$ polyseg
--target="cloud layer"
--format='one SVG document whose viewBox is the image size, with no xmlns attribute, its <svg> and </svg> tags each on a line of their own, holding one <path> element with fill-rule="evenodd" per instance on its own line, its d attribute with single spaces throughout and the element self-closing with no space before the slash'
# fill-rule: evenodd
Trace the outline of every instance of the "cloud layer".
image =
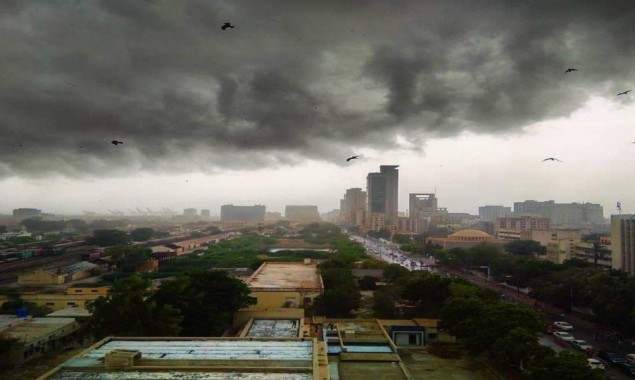
<svg viewBox="0 0 635 380">
<path fill-rule="evenodd" d="M 398 1 L 394 2 L 236 1 L 139 1 L 117 0 L 79 2 L 43 0 L 39 2 L 11 2 L 0 20 L 0 176 L 40 176 L 47 173 L 71 176 L 113 176 L 144 172 L 196 171 L 209 172 L 225 169 L 250 169 L 298 163 L 307 158 L 343 163 L 346 156 L 364 147 L 379 149 L 395 147 L 397 134 L 412 140 L 417 147 L 433 136 L 451 136 L 467 130 L 479 133 L 504 133 L 546 119 L 570 114 L 593 94 L 628 102 L 630 98 L 614 96 L 635 83 L 632 68 L 635 55 L 635 8 L 630 1 L 611 1 L 610 5 L 596 1 Z M 221 24 L 230 20 L 237 28 L 221 32 Z M 578 67 L 578 73 L 562 74 L 567 67 Z M 112 139 L 125 141 L 123 147 L 110 145 Z"/>
</svg>

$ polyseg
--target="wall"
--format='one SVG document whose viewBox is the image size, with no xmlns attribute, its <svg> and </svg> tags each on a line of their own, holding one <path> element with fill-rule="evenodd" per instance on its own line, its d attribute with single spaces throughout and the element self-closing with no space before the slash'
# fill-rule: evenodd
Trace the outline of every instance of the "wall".
<svg viewBox="0 0 635 380">
<path fill-rule="evenodd" d="M 311 298 L 311 305 L 316 297 L 322 293 L 318 292 L 283 291 L 282 291 L 251 291 L 250 297 L 257 297 L 257 304 L 249 307 L 248 310 L 261 310 L 274 309 L 284 307 L 286 301 L 293 301 L 295 306 L 293 307 L 301 307 L 303 303 L 303 299 L 307 297 Z"/>
<path fill-rule="evenodd" d="M 31 272 L 23 275 L 19 275 L 18 280 L 18 284 L 23 285 L 54 285 L 63 284 L 66 276 L 64 275 L 57 275 L 44 270 L 39 270 L 37 271 Z"/>
<path fill-rule="evenodd" d="M 278 309 L 260 310 L 243 310 L 239 311 L 234 314 L 233 327 L 240 327 L 247 323 L 251 318 L 266 319 L 299 319 L 304 318 L 304 309 L 300 308 L 276 308 Z"/>
</svg>

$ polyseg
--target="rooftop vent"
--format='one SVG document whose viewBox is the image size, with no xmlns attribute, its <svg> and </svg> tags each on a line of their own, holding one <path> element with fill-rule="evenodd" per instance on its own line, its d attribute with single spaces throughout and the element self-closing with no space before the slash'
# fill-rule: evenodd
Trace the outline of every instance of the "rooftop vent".
<svg viewBox="0 0 635 380">
<path fill-rule="evenodd" d="M 117 349 L 110 352 L 105 355 L 105 368 L 129 368 L 134 366 L 136 360 L 140 360 L 142 355 L 140 351 L 136 350 L 131 350 Z"/>
</svg>

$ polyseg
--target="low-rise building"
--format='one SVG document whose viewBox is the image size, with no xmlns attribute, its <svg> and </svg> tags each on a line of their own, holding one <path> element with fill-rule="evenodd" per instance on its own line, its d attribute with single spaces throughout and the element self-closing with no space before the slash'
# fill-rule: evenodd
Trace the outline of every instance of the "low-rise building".
<svg viewBox="0 0 635 380">
<path fill-rule="evenodd" d="M 73 318 L 33 318 L 29 317 L 25 318 L 19 318 L 11 316 L 0 316 L 0 338 L 15 341 L 9 348 L 0 359 L 0 363 L 4 366 L 9 367 L 13 367 L 21 365 L 37 356 L 54 349 L 62 348 L 69 344 L 75 340 L 75 332 L 79 330 L 80 326 L 78 322 Z"/>
<path fill-rule="evenodd" d="M 18 285 L 24 285 L 38 286 L 47 285 L 58 285 L 85 278 L 92 276 L 97 265 L 85 261 L 84 261 L 70 265 L 45 269 L 40 269 L 29 273 L 18 275 Z"/>
<path fill-rule="evenodd" d="M 68 287 L 65 291 L 52 293 L 48 290 L 40 291 L 35 291 L 19 292 L 20 298 L 28 302 L 51 309 L 53 312 L 68 307 L 80 307 L 85 308 L 87 304 L 101 296 L 106 296 L 110 287 Z M 9 300 L 9 296 L 0 295 L 0 305 Z"/>
<path fill-rule="evenodd" d="M 446 249 L 461 247 L 466 248 L 485 242 L 500 244 L 506 243 L 482 231 L 470 229 L 468 230 L 462 230 L 452 234 L 445 238 L 427 238 L 427 243 L 436 244 Z"/>
<path fill-rule="evenodd" d="M 236 313 L 234 319 L 234 326 L 243 326 L 251 317 L 296 319 L 304 317 L 304 308 L 312 305 L 315 298 L 323 293 L 324 286 L 316 264 L 307 258 L 304 262 L 265 262 L 248 278 L 246 282 L 251 291 L 251 296 L 256 298 L 257 303 Z"/>
<path fill-rule="evenodd" d="M 125 338 L 109 337 L 97 343 L 90 348 L 40 377 L 36 380 L 55 380 L 158 379 L 195 379 L 218 380 L 232 379 L 251 380 L 319 380 L 328 379 L 328 364 L 324 345 L 315 339 L 293 338 L 280 338 L 276 339 L 251 337 L 247 338 Z"/>
</svg>

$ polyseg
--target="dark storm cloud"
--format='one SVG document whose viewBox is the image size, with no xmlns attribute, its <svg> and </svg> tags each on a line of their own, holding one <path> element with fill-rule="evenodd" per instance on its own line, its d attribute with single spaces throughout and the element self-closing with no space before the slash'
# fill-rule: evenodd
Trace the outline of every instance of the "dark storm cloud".
<svg viewBox="0 0 635 380">
<path fill-rule="evenodd" d="M 0 176 L 57 173 L 73 176 L 121 175 L 146 171 L 245 169 L 296 163 L 307 157 L 341 163 L 354 148 L 392 148 L 397 133 L 414 139 L 453 135 L 467 129 L 485 134 L 517 130 L 534 122 L 570 114 L 592 95 L 611 97 L 635 84 L 632 68 L 635 55 L 635 8 L 630 1 L 547 1 L 513 2 L 505 1 L 293 2 L 125 1 L 78 2 L 76 1 L 8 2 L 0 21 Z M 221 32 L 220 24 L 230 20 L 237 28 Z M 581 71 L 563 75 L 566 67 L 577 67 Z M 118 147 L 109 144 L 112 138 L 125 142 Z"/>
</svg>

